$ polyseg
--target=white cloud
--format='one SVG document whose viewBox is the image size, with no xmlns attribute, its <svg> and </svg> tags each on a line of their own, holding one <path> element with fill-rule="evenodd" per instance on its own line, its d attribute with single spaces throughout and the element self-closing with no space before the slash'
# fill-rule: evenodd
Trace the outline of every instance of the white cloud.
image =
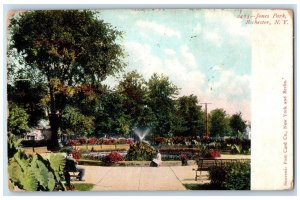
<svg viewBox="0 0 300 200">
<path fill-rule="evenodd" d="M 152 31 L 159 35 L 163 35 L 171 37 L 173 36 L 179 38 L 181 38 L 181 36 L 180 32 L 172 29 L 162 24 L 157 23 L 152 21 L 138 20 L 136 23 L 138 27 L 142 28 L 143 30 L 148 29 L 148 31 Z"/>
<path fill-rule="evenodd" d="M 193 32 L 196 33 L 200 33 L 202 30 L 202 26 L 199 24 L 195 24 L 197 25 L 193 28 Z"/>
<path fill-rule="evenodd" d="M 162 60 L 156 56 L 152 55 L 151 48 L 149 45 L 143 44 L 136 42 L 127 42 L 126 41 L 125 46 L 126 49 L 129 54 L 128 58 L 130 58 L 129 63 L 128 70 L 138 69 L 138 72 L 143 74 L 146 78 L 150 78 L 153 73 L 164 73 L 163 64 Z"/>
<path fill-rule="evenodd" d="M 206 39 L 213 43 L 216 47 L 220 47 L 221 46 L 223 42 L 223 38 L 222 37 L 218 31 L 206 31 L 204 35 L 205 39 Z"/>
<path fill-rule="evenodd" d="M 173 56 L 177 54 L 176 53 L 173 49 L 166 48 L 168 49 L 164 49 L 164 53 L 169 56 Z"/>
<path fill-rule="evenodd" d="M 250 94 L 251 90 L 250 85 L 250 75 L 240 75 L 236 74 L 233 70 L 226 70 L 222 68 L 222 66 L 217 65 L 212 68 L 214 76 L 218 76 L 220 78 L 215 81 L 211 81 L 206 91 L 206 96 L 207 100 L 213 102 L 214 105 L 212 105 L 210 110 L 217 108 L 225 108 L 229 114 L 233 114 L 237 112 L 242 112 L 243 116 L 246 120 L 251 120 L 250 103 Z"/>
<path fill-rule="evenodd" d="M 242 36 L 246 38 L 250 38 L 250 26 L 247 26 L 243 25 L 243 23 L 242 19 L 235 16 L 234 12 L 230 11 L 220 10 L 214 10 L 216 11 L 210 10 L 206 10 L 204 13 L 205 20 L 209 23 L 210 22 L 215 22 L 223 24 L 224 28 L 225 26 L 225 31 L 226 31 L 231 35 Z"/>
<path fill-rule="evenodd" d="M 128 58 L 128 66 L 126 70 L 129 71 L 136 69 L 147 80 L 155 73 L 167 75 L 174 84 L 181 88 L 179 96 L 193 94 L 197 96 L 199 101 L 211 102 L 214 103 L 209 106 L 209 110 L 216 108 L 224 108 L 229 115 L 241 111 L 244 119 L 251 120 L 250 105 L 250 75 L 238 75 L 232 70 L 226 70 L 223 66 L 217 65 L 211 68 L 211 74 L 215 76 L 216 78 L 207 82 L 208 78 L 199 68 L 191 68 L 191 65 L 196 64 L 195 58 L 189 50 L 188 46 L 185 45 L 180 48 L 180 54 L 178 53 L 174 56 L 167 56 L 170 55 L 174 55 L 175 51 L 171 49 L 164 49 L 165 56 L 162 58 L 155 55 L 153 51 L 149 45 L 136 42 L 128 42 L 124 44 L 129 55 Z"/>
<path fill-rule="evenodd" d="M 181 47 L 181 52 L 182 56 L 185 61 L 186 65 L 190 68 L 195 69 L 197 67 L 196 60 L 194 56 L 189 50 L 188 46 L 186 45 L 185 45 Z"/>
</svg>

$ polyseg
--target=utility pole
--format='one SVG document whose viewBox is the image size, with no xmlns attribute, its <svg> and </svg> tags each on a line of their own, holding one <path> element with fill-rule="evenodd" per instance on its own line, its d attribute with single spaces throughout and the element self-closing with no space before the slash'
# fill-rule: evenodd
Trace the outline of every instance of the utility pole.
<svg viewBox="0 0 300 200">
<path fill-rule="evenodd" d="M 208 138 L 209 137 L 208 128 L 208 117 L 207 106 L 208 104 L 212 104 L 213 103 L 204 102 L 206 103 L 201 103 L 199 104 L 204 104 L 205 106 L 205 138 Z"/>
</svg>

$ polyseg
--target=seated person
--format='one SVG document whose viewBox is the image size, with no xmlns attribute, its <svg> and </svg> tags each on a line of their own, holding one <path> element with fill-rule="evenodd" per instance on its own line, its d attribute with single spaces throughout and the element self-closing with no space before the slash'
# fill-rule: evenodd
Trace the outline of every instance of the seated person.
<svg viewBox="0 0 300 200">
<path fill-rule="evenodd" d="M 150 166 L 154 166 L 157 167 L 161 165 L 162 160 L 161 159 L 161 155 L 159 151 L 160 150 L 155 151 L 157 152 L 157 155 L 155 159 L 154 158 L 150 164 Z"/>
<path fill-rule="evenodd" d="M 71 152 L 69 151 L 67 156 L 66 157 L 67 161 L 66 162 L 66 169 L 67 173 L 70 172 L 79 172 L 78 176 L 76 177 L 79 181 L 83 181 L 83 177 L 85 173 L 85 169 L 78 166 L 76 165 L 78 164 L 76 160 L 73 157 Z"/>
</svg>

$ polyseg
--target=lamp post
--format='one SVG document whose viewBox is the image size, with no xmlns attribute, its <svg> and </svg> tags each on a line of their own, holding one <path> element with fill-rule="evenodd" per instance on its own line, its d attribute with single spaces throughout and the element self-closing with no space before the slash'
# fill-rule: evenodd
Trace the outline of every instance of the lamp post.
<svg viewBox="0 0 300 200">
<path fill-rule="evenodd" d="M 209 137 L 208 126 L 208 117 L 207 106 L 208 104 L 212 104 L 213 103 L 209 103 L 205 102 L 206 103 L 201 103 L 199 104 L 204 104 L 205 106 L 205 138 L 208 138 Z"/>
</svg>

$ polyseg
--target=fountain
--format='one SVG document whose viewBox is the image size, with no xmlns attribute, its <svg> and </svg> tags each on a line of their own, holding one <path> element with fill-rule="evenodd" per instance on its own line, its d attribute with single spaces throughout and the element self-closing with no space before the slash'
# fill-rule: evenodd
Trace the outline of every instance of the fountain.
<svg viewBox="0 0 300 200">
<path fill-rule="evenodd" d="M 134 129 L 134 134 L 138 136 L 139 140 L 132 145 L 130 147 L 126 156 L 126 160 L 135 160 L 142 161 L 147 160 L 151 161 L 155 155 L 155 149 L 145 140 L 144 140 L 147 135 L 149 134 L 150 130 L 149 128 L 148 128 L 144 130 L 138 129 Z"/>
<path fill-rule="evenodd" d="M 138 136 L 140 142 L 142 142 L 147 135 L 149 134 L 150 130 L 148 127 L 146 130 L 136 129 L 132 130 L 134 131 L 134 134 Z"/>
</svg>

